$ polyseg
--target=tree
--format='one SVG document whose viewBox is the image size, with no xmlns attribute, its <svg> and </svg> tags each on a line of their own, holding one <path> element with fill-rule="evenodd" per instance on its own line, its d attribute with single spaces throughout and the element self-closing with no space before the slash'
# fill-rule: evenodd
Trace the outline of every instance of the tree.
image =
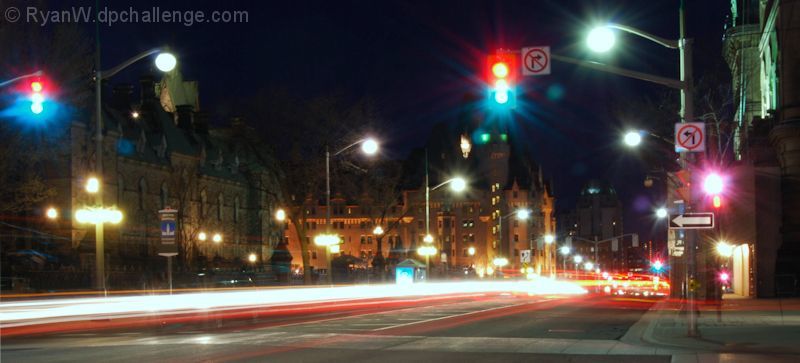
<svg viewBox="0 0 800 363">
<path fill-rule="evenodd" d="M 313 238 L 308 236 L 307 221 L 325 196 L 325 150 L 333 153 L 369 134 L 373 127 L 381 121 L 374 103 L 368 99 L 349 101 L 337 94 L 318 97 L 305 101 L 298 100 L 282 90 L 264 90 L 251 100 L 246 100 L 239 108 L 251 118 L 270 121 L 255 125 L 256 130 L 266 135 L 270 144 L 274 145 L 284 174 L 280 184 L 282 204 L 300 241 L 303 267 L 310 266 L 310 249 Z M 343 158 L 331 158 L 331 176 L 333 193 L 341 192 L 347 196 L 350 189 L 346 174 L 350 172 Z M 310 268 L 304 268 L 305 283 L 311 283 L 312 277 Z"/>
</svg>

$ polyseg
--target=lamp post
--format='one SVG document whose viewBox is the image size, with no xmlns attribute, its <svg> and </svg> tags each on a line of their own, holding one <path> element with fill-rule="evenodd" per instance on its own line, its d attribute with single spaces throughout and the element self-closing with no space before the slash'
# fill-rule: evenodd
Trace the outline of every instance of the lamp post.
<svg viewBox="0 0 800 363">
<path fill-rule="evenodd" d="M 103 237 L 104 233 L 103 226 L 106 223 L 117 224 L 122 221 L 123 215 L 121 211 L 114 209 L 104 209 L 101 204 L 99 206 L 80 209 L 75 212 L 75 219 L 78 223 L 95 225 L 96 253 L 96 266 L 95 287 L 99 290 L 105 290 L 105 270 L 104 241 Z M 90 194 L 100 193 L 99 182 L 97 178 L 92 177 L 87 180 L 86 189 Z"/>
<path fill-rule="evenodd" d="M 431 188 L 429 185 L 429 181 L 427 157 L 427 152 L 426 150 L 425 177 L 425 203 L 426 213 L 425 220 L 426 234 L 423 239 L 426 244 L 430 244 L 434 242 L 434 239 L 430 232 L 430 193 L 444 186 L 449 184 L 452 191 L 457 192 L 461 192 L 465 190 L 467 186 L 466 180 L 460 177 L 454 177 L 443 182 Z"/>
<path fill-rule="evenodd" d="M 127 67 L 140 60 L 155 54 L 160 54 L 156 57 L 155 64 L 158 69 L 163 72 L 168 72 L 175 68 L 176 60 L 174 56 L 166 51 L 166 48 L 154 48 L 147 51 L 140 53 L 133 57 L 106 71 L 102 71 L 99 59 L 99 52 L 98 52 L 95 76 L 96 130 L 95 175 L 98 177 L 89 180 L 94 184 L 91 188 L 97 191 L 89 193 L 96 193 L 96 201 L 97 205 L 102 206 L 103 202 L 102 192 L 96 192 L 100 190 L 98 178 L 103 178 L 103 134 L 102 130 L 103 126 L 102 115 L 102 80 L 108 79 Z M 96 263 L 97 273 L 96 288 L 101 289 L 105 288 L 104 276 L 105 272 L 103 230 L 102 223 L 97 223 L 96 228 Z M 87 190 L 91 187 L 87 183 Z"/>
<path fill-rule="evenodd" d="M 331 207 L 330 166 L 330 161 L 332 156 L 337 156 L 355 146 L 360 144 L 363 152 L 368 155 L 373 155 L 378 151 L 379 145 L 376 140 L 369 138 L 364 138 L 350 144 L 332 154 L 330 152 L 326 146 L 325 160 L 326 176 L 326 234 L 330 235 L 331 227 Z M 327 279 L 329 284 L 332 284 L 331 270 L 328 271 Z M 328 248 L 326 248 L 326 256 L 330 257 L 330 253 Z M 327 262 L 330 270 L 331 265 L 330 261 Z"/>
<path fill-rule="evenodd" d="M 566 245 L 565 245 L 560 248 L 560 252 L 562 255 L 562 259 L 563 267 L 562 267 L 565 278 L 567 276 L 566 265 L 567 256 L 570 254 L 570 247 Z"/>
<path fill-rule="evenodd" d="M 614 43 L 614 35 L 611 29 L 620 30 L 649 40 L 667 48 L 679 50 L 680 79 L 678 80 L 628 70 L 606 65 L 577 61 L 563 57 L 553 57 L 553 58 L 599 70 L 660 84 L 672 88 L 680 90 L 681 112 L 681 122 L 690 122 L 694 120 L 692 58 L 692 40 L 685 37 L 685 3 L 681 0 L 679 8 L 679 39 L 675 40 L 665 39 L 631 27 L 617 24 L 610 24 L 592 31 L 587 39 L 589 47 L 594 51 L 603 52 L 610 50 Z M 695 278 L 695 247 L 697 235 L 692 231 L 687 231 L 686 236 L 687 263 L 686 278 L 687 283 Z M 694 292 L 687 288 L 688 312 L 688 336 L 698 336 L 695 311 Z M 694 159 L 681 153 L 680 159 L 682 168 L 686 169 L 687 163 Z M 691 200 L 691 188 L 688 194 Z"/>
<path fill-rule="evenodd" d="M 516 216 L 518 220 L 526 220 L 530 217 L 531 211 L 527 209 L 518 209 L 499 218 L 498 228 L 499 242 L 501 249 L 503 245 L 502 220 L 512 216 Z M 507 252 L 510 256 L 511 252 L 511 247 L 509 241 L 509 248 Z M 531 249 L 532 251 L 532 244 Z"/>
</svg>

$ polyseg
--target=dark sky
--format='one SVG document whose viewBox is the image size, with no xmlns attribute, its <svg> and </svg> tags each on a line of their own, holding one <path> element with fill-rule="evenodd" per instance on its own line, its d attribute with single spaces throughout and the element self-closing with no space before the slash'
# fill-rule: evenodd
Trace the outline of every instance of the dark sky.
<svg viewBox="0 0 800 363">
<path fill-rule="evenodd" d="M 588 53 L 582 44 L 587 29 L 606 20 L 628 25 L 671 39 L 678 38 L 678 0 L 580 1 L 382 1 L 169 1 L 115 1 L 108 5 L 111 10 L 144 9 L 157 5 L 162 10 L 247 10 L 250 16 L 247 24 L 118 24 L 100 27 L 104 69 L 116 64 L 138 52 L 164 43 L 175 48 L 185 78 L 200 81 L 201 107 L 221 118 L 235 114 L 231 106 L 262 89 L 285 88 L 304 98 L 337 91 L 354 98 L 369 95 L 377 100 L 385 117 L 392 122 L 385 145 L 398 157 L 423 144 L 433 123 L 454 117 L 466 92 L 483 94 L 482 69 L 486 54 L 498 48 L 518 49 L 530 45 L 550 45 L 554 53 L 607 62 L 632 69 L 677 78 L 678 53 L 632 36 L 620 35 L 617 53 L 601 58 Z M 617 120 L 609 110 L 638 95 L 658 95 L 662 87 L 554 62 L 551 75 L 524 79 L 512 134 L 553 179 L 561 211 L 571 207 L 581 186 L 591 177 L 609 179 L 622 197 L 625 210 L 626 232 L 639 232 L 648 237 L 653 229 L 649 208 L 661 197 L 641 185 L 647 166 L 619 146 L 618 134 L 627 125 L 643 124 L 647 120 Z M 687 4 L 687 34 L 695 40 L 695 72 L 698 76 L 721 65 L 722 28 L 730 2 L 722 0 L 694 0 Z M 140 65 L 117 76 L 122 81 L 134 81 L 148 66 Z"/>
</svg>

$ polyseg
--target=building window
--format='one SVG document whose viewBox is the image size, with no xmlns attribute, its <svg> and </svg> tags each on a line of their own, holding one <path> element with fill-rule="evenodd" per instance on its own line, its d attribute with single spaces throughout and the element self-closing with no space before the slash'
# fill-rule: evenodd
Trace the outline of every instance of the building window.
<svg viewBox="0 0 800 363">
<path fill-rule="evenodd" d="M 372 236 L 367 236 L 367 244 L 372 244 Z"/>
<path fill-rule="evenodd" d="M 362 235 L 360 238 L 360 243 L 363 244 L 361 245 L 366 244 L 366 236 Z"/>
<path fill-rule="evenodd" d="M 517 191 L 513 191 L 512 193 L 512 197 L 515 198 L 519 197 L 518 196 L 518 192 Z"/>
<path fill-rule="evenodd" d="M 311 222 L 311 229 L 316 230 L 317 228 L 317 223 L 315 222 Z"/>
<path fill-rule="evenodd" d="M 218 221 L 222 221 L 223 219 L 223 212 L 224 198 L 222 193 L 221 192 L 218 196 L 217 203 L 217 217 Z"/>
<path fill-rule="evenodd" d="M 237 195 L 234 200 L 234 210 L 233 212 L 234 222 L 238 222 L 239 221 L 240 205 L 239 201 L 239 197 Z"/>
<path fill-rule="evenodd" d="M 514 234 L 514 242 L 519 242 L 519 236 L 518 234 Z"/>
<path fill-rule="evenodd" d="M 419 222 L 418 220 L 418 227 L 419 229 L 423 229 L 424 227 L 424 223 L 421 219 Z"/>
<path fill-rule="evenodd" d="M 515 228 L 519 226 L 518 220 L 515 219 L 513 222 L 513 227 L 515 227 Z"/>
<path fill-rule="evenodd" d="M 312 251 L 311 254 L 311 258 L 313 259 L 317 259 L 317 253 L 316 251 Z"/>
<path fill-rule="evenodd" d="M 147 191 L 147 189 L 146 182 L 144 178 L 139 179 L 138 194 L 138 204 L 139 210 L 144 210 L 145 208 L 145 199 Z"/>
</svg>

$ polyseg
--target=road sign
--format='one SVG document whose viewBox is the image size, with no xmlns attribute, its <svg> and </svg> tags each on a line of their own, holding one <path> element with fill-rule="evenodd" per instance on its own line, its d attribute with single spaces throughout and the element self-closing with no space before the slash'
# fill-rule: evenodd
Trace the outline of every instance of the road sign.
<svg viewBox="0 0 800 363">
<path fill-rule="evenodd" d="M 701 152 L 705 151 L 705 124 L 701 122 L 692 122 L 688 123 L 675 123 L 675 146 L 676 152 Z"/>
<path fill-rule="evenodd" d="M 550 75 L 550 46 L 536 46 L 534 47 L 530 47 L 522 48 L 522 72 L 524 76 Z"/>
<path fill-rule="evenodd" d="M 669 229 L 710 229 L 714 228 L 714 214 L 709 212 L 705 212 L 701 213 L 686 213 L 674 215 L 670 215 Z"/>
<path fill-rule="evenodd" d="M 177 249 L 175 245 L 176 229 L 177 210 L 166 207 L 165 209 L 159 210 L 160 220 L 161 239 L 162 241 L 158 254 L 167 257 L 177 255 Z"/>
<path fill-rule="evenodd" d="M 531 261 L 531 250 L 521 250 L 520 253 L 520 257 L 521 263 L 530 263 Z"/>
</svg>

